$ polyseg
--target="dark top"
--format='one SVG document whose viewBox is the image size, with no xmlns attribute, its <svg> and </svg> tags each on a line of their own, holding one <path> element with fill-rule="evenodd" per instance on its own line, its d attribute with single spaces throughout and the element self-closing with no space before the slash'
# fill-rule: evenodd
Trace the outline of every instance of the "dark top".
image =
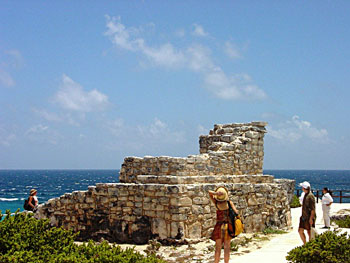
<svg viewBox="0 0 350 263">
<path fill-rule="evenodd" d="M 311 215 L 311 211 L 314 210 L 315 210 L 315 219 L 316 217 L 315 202 L 315 198 L 311 191 L 309 193 L 304 196 L 302 208 L 302 218 L 305 220 L 309 220 Z"/>
</svg>

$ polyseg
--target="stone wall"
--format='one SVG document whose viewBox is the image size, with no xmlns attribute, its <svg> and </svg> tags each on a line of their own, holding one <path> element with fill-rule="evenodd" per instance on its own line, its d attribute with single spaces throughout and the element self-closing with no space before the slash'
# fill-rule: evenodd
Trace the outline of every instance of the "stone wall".
<svg viewBox="0 0 350 263">
<path fill-rule="evenodd" d="M 163 156 L 159 157 L 126 157 L 120 171 L 120 183 L 112 184 L 99 184 L 89 187 L 87 191 L 78 191 L 50 200 L 39 207 L 36 217 L 41 218 L 49 218 L 52 225 L 59 226 L 80 232 L 79 237 L 82 241 L 91 238 L 98 239 L 103 238 L 111 241 L 143 244 L 153 237 L 165 242 L 184 242 L 188 240 L 208 238 L 215 224 L 216 210 L 213 204 L 209 201 L 208 190 L 214 190 L 219 186 L 224 186 L 229 190 L 230 199 L 234 202 L 243 218 L 246 232 L 262 231 L 265 227 L 286 228 L 291 227 L 289 200 L 294 189 L 292 180 L 276 180 L 270 175 L 262 175 L 263 161 L 263 140 L 266 123 L 262 122 L 251 122 L 253 123 L 216 125 L 207 136 L 200 136 L 200 154 L 181 158 Z"/>
<path fill-rule="evenodd" d="M 266 132 L 265 126 L 268 124 L 264 122 L 251 122 L 253 123 L 237 124 L 215 125 L 213 130 L 211 130 L 209 135 L 201 135 L 199 141 L 201 154 L 197 155 L 193 155 L 183 158 L 178 158 L 165 156 L 155 157 L 151 156 L 139 157 L 126 157 L 120 171 L 120 182 L 134 182 L 137 175 L 162 175 L 185 176 L 237 174 L 235 175 L 246 174 L 262 174 L 263 170 L 263 139 Z"/>
<path fill-rule="evenodd" d="M 77 191 L 49 201 L 40 207 L 37 214 L 50 219 L 52 225 L 59 226 L 76 231 L 80 231 L 80 239 L 85 240 L 90 238 L 98 239 L 103 238 L 114 242 L 143 244 L 153 237 L 168 242 L 181 242 L 186 240 L 208 238 L 215 224 L 216 210 L 209 198 L 208 190 L 214 190 L 219 186 L 225 186 L 229 191 L 230 198 L 242 215 L 246 232 L 262 231 L 265 227 L 285 228 L 291 225 L 288 197 L 283 185 L 275 183 L 212 183 L 190 184 L 132 184 L 119 183 L 115 184 L 98 184 L 94 187 L 89 187 L 88 191 Z"/>
<path fill-rule="evenodd" d="M 285 190 L 287 191 L 289 204 L 291 204 L 291 203 L 293 199 L 295 187 L 295 182 L 294 180 L 284 179 L 274 179 L 275 182 L 282 185 Z"/>
</svg>

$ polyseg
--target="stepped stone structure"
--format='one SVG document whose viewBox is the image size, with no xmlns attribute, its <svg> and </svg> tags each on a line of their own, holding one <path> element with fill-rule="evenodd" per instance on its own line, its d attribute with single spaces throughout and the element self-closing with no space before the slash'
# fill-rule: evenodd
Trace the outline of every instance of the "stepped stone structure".
<svg viewBox="0 0 350 263">
<path fill-rule="evenodd" d="M 208 238 L 215 224 L 216 210 L 209 198 L 208 191 L 214 190 L 219 186 L 224 186 L 228 189 L 230 198 L 242 215 L 246 232 L 262 231 L 265 227 L 284 228 L 291 228 L 291 216 L 289 203 L 292 197 L 294 189 L 294 180 L 276 180 L 270 175 L 263 175 L 263 140 L 267 123 L 263 122 L 250 122 L 252 123 L 215 125 L 208 135 L 203 135 L 199 137 L 200 153 L 183 158 L 162 156 L 158 157 L 146 156 L 142 158 L 136 157 L 126 157 L 120 171 L 120 183 L 99 184 L 89 187 L 87 191 L 78 191 L 55 198 L 40 206 L 36 214 L 37 218 L 49 218 L 52 225 L 59 226 L 79 232 L 79 238 L 85 240 L 90 238 L 97 239 L 103 238 L 114 242 L 143 244 L 154 238 L 164 242 L 184 242 Z"/>
</svg>

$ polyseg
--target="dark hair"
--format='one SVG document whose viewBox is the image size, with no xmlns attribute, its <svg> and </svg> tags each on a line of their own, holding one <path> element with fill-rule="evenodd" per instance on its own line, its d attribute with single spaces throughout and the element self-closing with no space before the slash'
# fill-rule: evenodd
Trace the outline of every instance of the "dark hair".
<svg viewBox="0 0 350 263">
<path fill-rule="evenodd" d="M 332 196 L 332 191 L 330 190 L 326 187 L 324 187 L 323 190 L 324 190 Z"/>
</svg>

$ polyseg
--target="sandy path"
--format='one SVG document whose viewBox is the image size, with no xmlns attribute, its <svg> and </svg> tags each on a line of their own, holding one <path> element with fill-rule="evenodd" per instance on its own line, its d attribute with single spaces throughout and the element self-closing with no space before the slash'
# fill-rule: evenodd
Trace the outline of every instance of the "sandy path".
<svg viewBox="0 0 350 263">
<path fill-rule="evenodd" d="M 299 222 L 299 218 L 301 214 L 301 208 L 292 209 L 292 214 L 293 230 L 286 234 L 279 235 L 271 239 L 271 241 L 267 242 L 261 249 L 253 251 L 250 253 L 237 257 L 233 257 L 229 262 L 240 263 L 254 262 L 265 263 L 283 263 L 287 262 L 285 258 L 287 254 L 287 252 L 294 248 L 294 247 L 302 245 L 302 242 L 297 231 Z M 324 226 L 322 215 L 322 207 L 319 202 L 316 207 L 317 220 L 316 221 L 316 228 L 319 234 L 325 231 L 324 229 L 319 229 Z M 335 212 L 341 209 L 350 209 L 350 204 L 333 204 L 331 212 Z"/>
</svg>

